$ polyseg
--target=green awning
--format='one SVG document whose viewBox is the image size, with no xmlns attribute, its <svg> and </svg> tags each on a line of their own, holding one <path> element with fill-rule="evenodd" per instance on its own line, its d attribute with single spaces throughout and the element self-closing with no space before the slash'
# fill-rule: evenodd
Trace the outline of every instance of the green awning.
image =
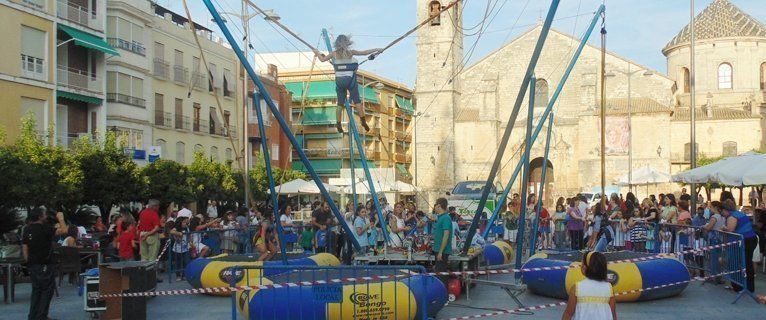
<svg viewBox="0 0 766 320">
<path fill-rule="evenodd" d="M 59 24 L 58 27 L 61 31 L 63 31 L 73 38 L 75 44 L 81 46 L 103 52 L 103 53 L 112 55 L 119 56 L 119 53 L 110 45 L 103 39 L 99 37 L 71 27 L 65 25 Z"/>
<path fill-rule="evenodd" d="M 62 98 L 83 102 L 96 105 L 100 105 L 103 103 L 102 99 L 88 96 L 80 94 L 57 90 L 57 97 Z"/>
<path fill-rule="evenodd" d="M 361 97 L 363 98 L 364 102 L 371 102 L 377 104 L 379 104 L 378 93 L 377 91 L 369 86 L 362 88 L 361 84 L 359 87 Z"/>
<path fill-rule="evenodd" d="M 357 168 L 362 168 L 362 161 L 360 160 L 354 160 L 354 167 Z M 369 168 L 371 169 L 375 168 L 375 166 L 374 161 L 368 160 L 367 163 Z M 358 153 L 356 149 L 354 151 Z"/>
<path fill-rule="evenodd" d="M 308 88 L 308 92 L 305 99 L 309 100 L 334 99 L 337 97 L 335 83 L 334 81 L 312 81 Z M 307 82 L 289 82 L 285 84 L 286 89 L 292 93 L 293 102 L 300 102 Z"/>
<path fill-rule="evenodd" d="M 310 140 L 327 139 L 336 139 L 341 138 L 344 136 L 340 133 L 327 133 L 323 134 L 308 134 L 302 135 L 302 139 Z"/>
<path fill-rule="evenodd" d="M 311 165 L 315 171 L 319 174 L 339 174 L 342 166 L 342 160 L 338 159 L 315 159 L 311 161 Z M 294 161 L 292 164 L 292 169 L 304 172 L 308 172 L 302 161 Z"/>
<path fill-rule="evenodd" d="M 396 164 L 396 167 L 401 174 L 405 176 L 409 176 L 410 175 L 409 172 L 404 164 Z"/>
<path fill-rule="evenodd" d="M 319 107 L 305 108 L 303 114 L 302 124 L 307 125 L 330 125 L 336 123 L 336 114 L 337 106 L 332 106 L 330 107 Z"/>
<path fill-rule="evenodd" d="M 414 108 L 410 99 L 406 99 L 397 95 L 395 98 L 397 104 L 399 108 L 403 109 L 406 113 L 410 114 L 414 114 Z"/>
<path fill-rule="evenodd" d="M 308 87 L 308 92 L 306 95 L 306 100 L 314 100 L 333 99 L 337 98 L 335 81 L 312 81 Z M 302 98 L 303 93 L 307 83 L 305 82 L 291 82 L 285 83 L 286 89 L 292 93 L 293 101 L 296 102 L 300 102 Z M 360 84 L 359 86 L 360 94 L 364 101 L 379 104 L 378 92 L 375 89 L 368 86 L 363 88 Z"/>
</svg>

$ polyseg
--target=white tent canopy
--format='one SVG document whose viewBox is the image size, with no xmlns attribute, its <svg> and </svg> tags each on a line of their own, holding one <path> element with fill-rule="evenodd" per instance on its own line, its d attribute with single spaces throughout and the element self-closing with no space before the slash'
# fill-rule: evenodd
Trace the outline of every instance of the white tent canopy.
<svg viewBox="0 0 766 320">
<path fill-rule="evenodd" d="M 307 181 L 300 179 L 296 179 L 277 186 L 275 186 L 275 191 L 279 194 L 299 194 L 299 188 L 307 183 Z M 271 193 L 268 189 L 266 193 Z"/>
<path fill-rule="evenodd" d="M 416 187 L 410 184 L 400 181 L 386 182 L 388 181 L 374 181 L 374 185 L 376 193 L 390 193 L 411 194 L 417 192 L 418 190 Z M 362 181 L 355 184 L 356 194 L 371 194 L 370 190 L 369 185 L 366 181 Z M 343 192 L 347 194 L 351 194 L 352 190 L 351 185 L 347 187 L 343 188 Z"/>
<path fill-rule="evenodd" d="M 700 167 L 677 174 L 672 177 L 674 182 L 693 183 L 718 183 L 730 186 L 749 186 L 766 184 L 766 154 L 759 154 L 751 152 L 735 157 L 730 157 L 708 165 Z"/>
<path fill-rule="evenodd" d="M 321 193 L 316 183 L 312 180 L 313 181 L 308 181 L 298 188 L 299 194 L 319 194 Z M 325 183 L 323 183 L 324 187 L 328 192 L 335 193 L 339 192 L 340 188 L 336 186 Z"/>
<path fill-rule="evenodd" d="M 649 166 L 646 166 L 636 169 L 632 172 L 632 176 L 629 180 L 629 175 L 624 175 L 620 177 L 617 181 L 618 185 L 644 185 L 666 183 L 671 181 L 671 177 L 670 174 L 661 171 L 655 168 Z"/>
</svg>

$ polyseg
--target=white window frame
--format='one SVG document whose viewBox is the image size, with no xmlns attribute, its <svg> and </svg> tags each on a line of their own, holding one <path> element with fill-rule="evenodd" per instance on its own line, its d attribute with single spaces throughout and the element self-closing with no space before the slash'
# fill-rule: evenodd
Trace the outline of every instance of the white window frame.
<svg viewBox="0 0 766 320">
<path fill-rule="evenodd" d="M 48 39 L 49 35 L 47 31 L 24 25 L 21 25 L 22 30 L 26 28 L 38 31 L 43 33 L 43 52 L 40 53 L 42 57 L 31 56 L 24 53 L 20 53 L 21 73 L 23 77 L 46 81 L 48 77 L 47 69 L 48 69 L 47 65 L 48 47 Z M 23 47 L 24 38 L 22 36 L 21 45 Z"/>
<path fill-rule="evenodd" d="M 718 85 L 718 89 L 733 89 L 733 65 L 727 62 L 723 62 L 718 66 L 717 73 Z M 728 68 L 728 70 L 725 69 Z"/>
<path fill-rule="evenodd" d="M 138 77 L 125 73 L 114 71 L 107 71 L 107 81 L 109 81 L 110 74 L 114 74 L 115 78 L 115 83 L 114 92 L 110 92 L 107 89 L 107 97 L 111 94 L 117 95 L 116 101 L 122 103 L 144 107 L 146 107 L 146 100 L 142 93 L 145 93 L 143 88 L 145 79 Z M 120 75 L 127 76 L 130 80 L 128 85 L 129 87 L 127 100 L 122 99 L 118 96 L 123 95 L 120 91 L 121 84 L 120 79 Z M 135 79 L 141 80 L 141 84 L 142 86 L 141 91 L 142 95 L 137 95 L 133 83 Z M 143 101 L 143 103 L 139 103 L 138 101 L 134 101 L 134 98 L 139 99 Z"/>
</svg>

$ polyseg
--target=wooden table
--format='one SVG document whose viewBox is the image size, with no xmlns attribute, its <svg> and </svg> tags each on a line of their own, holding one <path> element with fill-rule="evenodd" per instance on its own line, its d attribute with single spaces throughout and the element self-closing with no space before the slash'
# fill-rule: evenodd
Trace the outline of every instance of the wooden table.
<svg viewBox="0 0 766 320">
<path fill-rule="evenodd" d="M 15 298 L 13 292 L 14 292 L 13 285 L 13 267 L 18 265 L 19 267 L 23 262 L 23 258 L 5 258 L 0 260 L 0 268 L 6 269 L 6 283 L 4 287 L 4 302 L 8 304 L 8 298 L 10 295 L 10 303 L 15 303 Z"/>
</svg>

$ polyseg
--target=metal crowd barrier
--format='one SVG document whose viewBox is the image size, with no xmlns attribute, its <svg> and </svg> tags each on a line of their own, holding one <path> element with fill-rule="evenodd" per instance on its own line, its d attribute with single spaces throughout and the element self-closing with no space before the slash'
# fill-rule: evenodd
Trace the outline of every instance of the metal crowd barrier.
<svg viewBox="0 0 766 320">
<path fill-rule="evenodd" d="M 280 283 L 276 288 L 257 290 L 241 290 L 231 293 L 231 319 L 305 319 L 309 320 L 340 319 L 429 319 L 427 298 L 429 286 L 427 281 L 421 281 L 426 270 L 423 266 L 258 266 L 236 267 L 224 271 L 231 286 L 260 286 Z M 355 277 L 358 281 L 340 283 L 331 279 L 346 279 Z M 433 277 L 428 276 L 430 281 L 440 281 Z"/>
</svg>

